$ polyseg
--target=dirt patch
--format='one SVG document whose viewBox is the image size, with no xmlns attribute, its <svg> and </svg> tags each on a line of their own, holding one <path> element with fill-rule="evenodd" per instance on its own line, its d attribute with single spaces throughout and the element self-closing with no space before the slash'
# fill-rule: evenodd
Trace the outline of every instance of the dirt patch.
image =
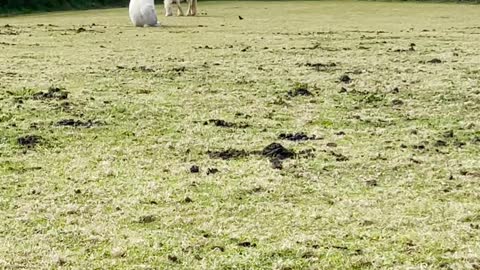
<svg viewBox="0 0 480 270">
<path fill-rule="evenodd" d="M 329 152 L 336 158 L 336 161 L 341 162 L 347 161 L 350 159 L 344 155 L 340 153 L 337 153 L 333 151 Z"/>
<path fill-rule="evenodd" d="M 337 64 L 335 63 L 325 63 L 327 64 L 321 63 L 305 63 L 304 66 L 312 68 L 317 71 L 325 71 L 330 69 L 334 67 L 337 67 Z"/>
<path fill-rule="evenodd" d="M 287 93 L 289 97 L 306 96 L 313 96 L 313 93 L 308 90 L 306 86 L 299 86 L 292 90 L 291 90 Z"/>
<path fill-rule="evenodd" d="M 212 175 L 217 173 L 220 171 L 216 168 L 208 168 L 207 171 L 207 175 Z"/>
<path fill-rule="evenodd" d="M 441 140 L 437 140 L 434 144 L 435 147 L 446 147 L 448 145 L 446 141 Z"/>
<path fill-rule="evenodd" d="M 219 119 L 211 119 L 209 120 L 204 122 L 204 125 L 208 125 L 211 124 L 218 127 L 233 128 L 245 128 L 249 127 L 249 125 L 245 123 L 234 123 Z"/>
<path fill-rule="evenodd" d="M 290 150 L 278 143 L 272 143 L 260 151 L 256 151 L 248 152 L 244 150 L 239 150 L 230 148 L 226 150 L 220 151 L 206 151 L 210 158 L 221 159 L 225 160 L 245 158 L 251 155 L 259 155 L 268 158 L 271 163 L 272 168 L 281 170 L 283 167 L 282 162 L 287 159 L 296 157 L 297 155 L 293 150 Z M 298 155 L 302 157 L 313 156 L 313 150 L 307 150 L 302 152 L 301 151 L 302 155 Z M 216 169 L 209 169 L 206 175 L 216 173 L 219 171 Z"/>
<path fill-rule="evenodd" d="M 312 140 L 316 140 L 318 139 L 315 135 L 309 136 L 303 132 L 300 132 L 296 133 L 283 133 L 278 136 L 279 139 L 293 141 L 303 141 Z"/>
<path fill-rule="evenodd" d="M 91 127 L 95 125 L 99 125 L 100 124 L 98 121 L 94 121 L 90 120 L 86 121 L 70 119 L 64 119 L 59 121 L 55 124 L 58 126 L 62 126 L 79 127 L 83 127 L 87 128 Z"/>
<path fill-rule="evenodd" d="M 199 166 L 195 165 L 194 165 L 190 167 L 190 172 L 193 173 L 199 173 L 200 171 L 200 170 Z"/>
<path fill-rule="evenodd" d="M 155 70 L 151 68 L 144 66 L 140 66 L 138 67 L 134 67 L 130 69 L 133 71 L 145 72 L 148 73 L 155 72 Z M 120 67 L 122 66 L 117 66 L 117 68 L 121 69 Z"/>
<path fill-rule="evenodd" d="M 239 150 L 231 148 L 230 149 L 219 151 L 207 151 L 207 155 L 208 154 L 210 158 L 221 159 L 226 160 L 243 158 L 249 156 L 248 152 L 244 150 Z"/>
<path fill-rule="evenodd" d="M 267 157 L 273 159 L 278 159 L 282 160 L 295 157 L 296 156 L 295 152 L 286 148 L 282 145 L 278 143 L 272 143 L 264 148 L 261 153 L 264 157 Z"/>
<path fill-rule="evenodd" d="M 392 105 L 395 106 L 400 106 L 404 105 L 404 101 L 403 101 L 399 99 L 395 99 L 393 100 L 392 101 Z"/>
<path fill-rule="evenodd" d="M 246 241 L 238 243 L 238 246 L 243 247 L 256 247 L 256 244 L 254 243 L 252 243 L 248 241 Z"/>
<path fill-rule="evenodd" d="M 33 94 L 32 98 L 35 100 L 47 100 L 52 99 L 63 100 L 68 99 L 68 92 L 64 91 L 65 90 L 57 87 L 50 87 L 47 92 L 38 92 L 34 94 Z"/>
<path fill-rule="evenodd" d="M 241 118 L 240 117 L 247 119 L 252 118 L 252 116 L 244 113 L 238 112 L 236 114 L 235 112 L 235 117 Z"/>
<path fill-rule="evenodd" d="M 172 71 L 178 74 L 179 75 L 183 74 L 186 70 L 186 67 L 185 66 L 182 66 L 178 67 L 172 68 Z"/>
<path fill-rule="evenodd" d="M 434 59 L 427 61 L 427 63 L 434 64 L 439 64 L 443 63 L 443 61 L 437 58 L 434 58 Z"/>
<path fill-rule="evenodd" d="M 0 45 L 9 46 L 15 46 L 18 45 L 14 43 L 0 42 Z"/>
<path fill-rule="evenodd" d="M 23 147 L 32 148 L 43 142 L 44 140 L 41 136 L 35 135 L 28 135 L 24 136 L 17 138 L 17 143 Z"/>
<path fill-rule="evenodd" d="M 340 75 L 339 81 L 347 84 L 350 83 L 351 83 L 352 80 L 349 75 L 345 74 L 341 76 Z"/>
<path fill-rule="evenodd" d="M 307 149 L 299 151 L 297 155 L 298 157 L 303 158 L 309 159 L 310 158 L 314 158 L 315 156 L 315 152 L 317 151 L 313 148 L 309 149 Z"/>
</svg>

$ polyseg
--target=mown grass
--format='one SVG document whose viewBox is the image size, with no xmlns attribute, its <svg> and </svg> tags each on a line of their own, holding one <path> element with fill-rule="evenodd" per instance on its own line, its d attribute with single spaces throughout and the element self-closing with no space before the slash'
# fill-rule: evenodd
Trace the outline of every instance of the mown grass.
<svg viewBox="0 0 480 270">
<path fill-rule="evenodd" d="M 480 191 L 479 70 L 480 10 L 471 6 L 432 4 L 345 2 L 202 2 L 200 17 L 162 18 L 162 28 L 132 28 L 125 9 L 56 13 L 0 19 L 0 221 L 0 266 L 4 268 L 50 269 L 54 268 L 177 269 L 474 269 L 480 267 Z M 256 154 L 230 160 L 213 159 L 208 153 L 232 148 L 257 153 L 274 141 L 302 155 L 283 161 L 283 169 L 274 169 L 269 159 Z M 303 132 L 318 139 L 296 142 L 279 139 L 281 133 Z M 205 121 L 219 119 L 249 127 L 219 127 Z M 292 96 L 288 93 L 303 84 L 313 96 Z M 349 75 L 351 83 L 340 82 L 341 75 Z M 190 173 L 193 165 L 199 166 L 199 173 Z M 213 167 L 219 172 L 207 174 Z"/>
<path fill-rule="evenodd" d="M 128 6 L 128 1 L 124 0 L 42 0 L 30 1 L 0 1 L 0 14 L 5 16 L 10 15 L 22 14 L 35 12 L 56 11 L 63 10 L 82 9 L 86 9 L 106 7 L 124 7 Z"/>
</svg>

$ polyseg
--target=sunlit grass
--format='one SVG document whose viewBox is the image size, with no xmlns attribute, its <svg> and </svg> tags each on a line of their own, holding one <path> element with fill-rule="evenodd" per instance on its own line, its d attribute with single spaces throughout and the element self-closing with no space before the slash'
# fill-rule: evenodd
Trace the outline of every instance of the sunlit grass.
<svg viewBox="0 0 480 270">
<path fill-rule="evenodd" d="M 480 190 L 479 127 L 480 97 L 479 78 L 480 10 L 475 5 L 343 2 L 202 2 L 200 17 L 161 18 L 161 28 L 132 28 L 126 9 L 41 14 L 0 19 L 0 268 L 148 269 L 424 269 L 474 269 L 480 265 Z M 281 170 L 260 152 L 275 141 L 299 155 L 283 161 Z M 295 142 L 279 139 L 281 134 L 302 132 L 317 139 Z M 216 159 L 211 153 L 230 149 L 237 150 L 243 157 L 228 160 Z M 293 95 L 298 87 L 306 88 L 312 96 Z"/>
</svg>

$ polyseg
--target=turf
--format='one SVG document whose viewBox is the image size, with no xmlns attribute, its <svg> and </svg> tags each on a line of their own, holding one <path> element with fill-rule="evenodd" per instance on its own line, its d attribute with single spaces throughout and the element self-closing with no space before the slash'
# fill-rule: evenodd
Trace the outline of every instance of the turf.
<svg viewBox="0 0 480 270">
<path fill-rule="evenodd" d="M 480 9 L 475 6 L 445 4 L 349 2 L 201 2 L 199 17 L 160 17 L 162 28 L 133 28 L 124 9 L 41 14 L 0 19 L 0 268 L 13 269 L 461 269 L 480 268 L 480 57 L 477 50 L 480 43 Z"/>
</svg>

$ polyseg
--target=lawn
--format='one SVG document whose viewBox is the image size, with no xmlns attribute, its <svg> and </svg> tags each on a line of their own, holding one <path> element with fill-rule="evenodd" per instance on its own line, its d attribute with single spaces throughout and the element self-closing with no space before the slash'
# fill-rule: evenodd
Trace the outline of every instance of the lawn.
<svg viewBox="0 0 480 270">
<path fill-rule="evenodd" d="M 480 269 L 480 6 L 473 5 L 331 1 L 289 2 L 211 2 L 200 2 L 199 17 L 162 17 L 162 6 L 157 7 L 162 28 L 135 28 L 130 25 L 127 9 L 116 9 L 50 13 L 0 18 L 0 269 L 423 269 Z"/>
</svg>

